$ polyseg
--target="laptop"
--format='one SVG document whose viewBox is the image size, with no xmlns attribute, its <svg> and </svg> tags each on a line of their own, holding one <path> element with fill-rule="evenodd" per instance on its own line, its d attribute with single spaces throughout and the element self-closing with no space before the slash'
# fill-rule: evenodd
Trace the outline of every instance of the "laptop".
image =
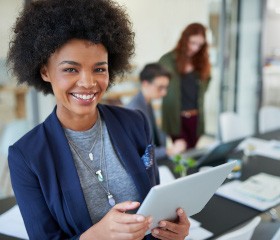
<svg viewBox="0 0 280 240">
<path fill-rule="evenodd" d="M 196 165 L 197 169 L 199 167 L 208 165 L 215 166 L 224 162 L 227 160 L 228 156 L 239 144 L 244 138 L 240 138 L 229 142 L 221 143 L 216 146 L 202 156 L 198 158 L 197 159 Z"/>
<path fill-rule="evenodd" d="M 159 185 L 152 187 L 137 212 L 137 213 L 145 216 L 153 216 L 153 222 L 151 227 L 146 233 L 146 234 L 150 233 L 150 230 L 156 227 L 160 220 L 174 220 L 176 217 L 176 210 L 180 207 L 185 211 L 188 217 L 189 217 L 201 211 L 214 194 L 217 189 L 224 181 L 235 165 L 235 162 L 230 162 L 212 168 L 206 171 L 195 173 L 175 180 L 163 185 Z"/>
</svg>

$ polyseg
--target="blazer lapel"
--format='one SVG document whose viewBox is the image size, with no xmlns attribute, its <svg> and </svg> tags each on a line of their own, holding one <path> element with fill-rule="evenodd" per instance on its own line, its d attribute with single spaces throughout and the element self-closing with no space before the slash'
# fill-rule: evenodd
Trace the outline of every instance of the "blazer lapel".
<svg viewBox="0 0 280 240">
<path fill-rule="evenodd" d="M 105 122 L 113 145 L 120 159 L 131 176 L 139 192 L 142 202 L 151 188 L 151 184 L 146 169 L 138 152 L 125 129 L 121 123 L 121 119 L 116 117 L 106 106 L 98 105 L 101 115 Z M 129 125 L 128 121 L 124 124 Z"/>
<path fill-rule="evenodd" d="M 73 221 L 76 232 L 84 231 L 88 229 L 92 224 L 90 217 L 83 194 L 79 179 L 69 145 L 66 138 L 63 130 L 56 115 L 56 107 L 49 119 L 51 121 L 46 122 L 45 126 L 51 143 L 51 150 L 54 157 L 55 164 L 57 173 L 57 177 L 59 180 L 64 201 L 66 205 L 64 210 L 66 215 L 68 211 L 70 217 Z"/>
</svg>

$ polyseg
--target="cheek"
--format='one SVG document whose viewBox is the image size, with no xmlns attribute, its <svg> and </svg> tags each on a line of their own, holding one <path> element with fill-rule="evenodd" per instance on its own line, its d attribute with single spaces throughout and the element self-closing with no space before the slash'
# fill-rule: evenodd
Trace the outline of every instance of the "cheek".
<svg viewBox="0 0 280 240">
<path fill-rule="evenodd" d="M 104 79 L 101 81 L 99 81 L 99 84 L 102 89 L 105 90 L 107 89 L 110 83 L 109 79 Z"/>
<path fill-rule="evenodd" d="M 75 82 L 70 79 L 67 79 L 61 76 L 57 75 L 52 78 L 53 79 L 55 79 L 51 81 L 52 86 L 54 91 L 58 92 L 59 91 L 65 91 L 74 86 L 72 85 L 75 85 Z"/>
</svg>

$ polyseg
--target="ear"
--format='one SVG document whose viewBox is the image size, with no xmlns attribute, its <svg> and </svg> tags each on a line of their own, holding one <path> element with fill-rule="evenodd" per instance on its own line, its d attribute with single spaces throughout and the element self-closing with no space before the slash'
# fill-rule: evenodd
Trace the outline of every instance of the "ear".
<svg viewBox="0 0 280 240">
<path fill-rule="evenodd" d="M 151 83 L 149 81 L 145 80 L 144 81 L 143 79 L 142 84 L 144 87 L 150 86 Z"/>
<path fill-rule="evenodd" d="M 43 65 L 40 70 L 40 73 L 43 80 L 47 82 L 51 82 L 50 79 L 49 74 L 47 68 L 47 66 L 45 65 Z"/>
</svg>

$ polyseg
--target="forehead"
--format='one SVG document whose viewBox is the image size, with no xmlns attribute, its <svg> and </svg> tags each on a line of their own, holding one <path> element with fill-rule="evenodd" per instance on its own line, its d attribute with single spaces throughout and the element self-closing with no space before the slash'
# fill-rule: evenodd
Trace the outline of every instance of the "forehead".
<svg viewBox="0 0 280 240">
<path fill-rule="evenodd" d="M 75 59 L 79 60 L 86 59 L 89 61 L 94 58 L 104 58 L 102 59 L 107 58 L 107 51 L 105 47 L 101 44 L 95 44 L 89 41 L 85 40 L 76 39 L 72 39 L 64 44 L 53 53 L 50 58 L 58 60 L 62 60 L 69 59 L 67 60 Z"/>
<path fill-rule="evenodd" d="M 205 41 L 204 37 L 200 34 L 196 34 L 198 35 L 194 35 L 190 36 L 189 41 L 192 42 L 204 43 Z"/>
<path fill-rule="evenodd" d="M 164 85 L 168 85 L 169 83 L 169 78 L 165 76 L 157 76 L 159 77 L 155 77 L 153 81 L 154 83 Z"/>
</svg>

